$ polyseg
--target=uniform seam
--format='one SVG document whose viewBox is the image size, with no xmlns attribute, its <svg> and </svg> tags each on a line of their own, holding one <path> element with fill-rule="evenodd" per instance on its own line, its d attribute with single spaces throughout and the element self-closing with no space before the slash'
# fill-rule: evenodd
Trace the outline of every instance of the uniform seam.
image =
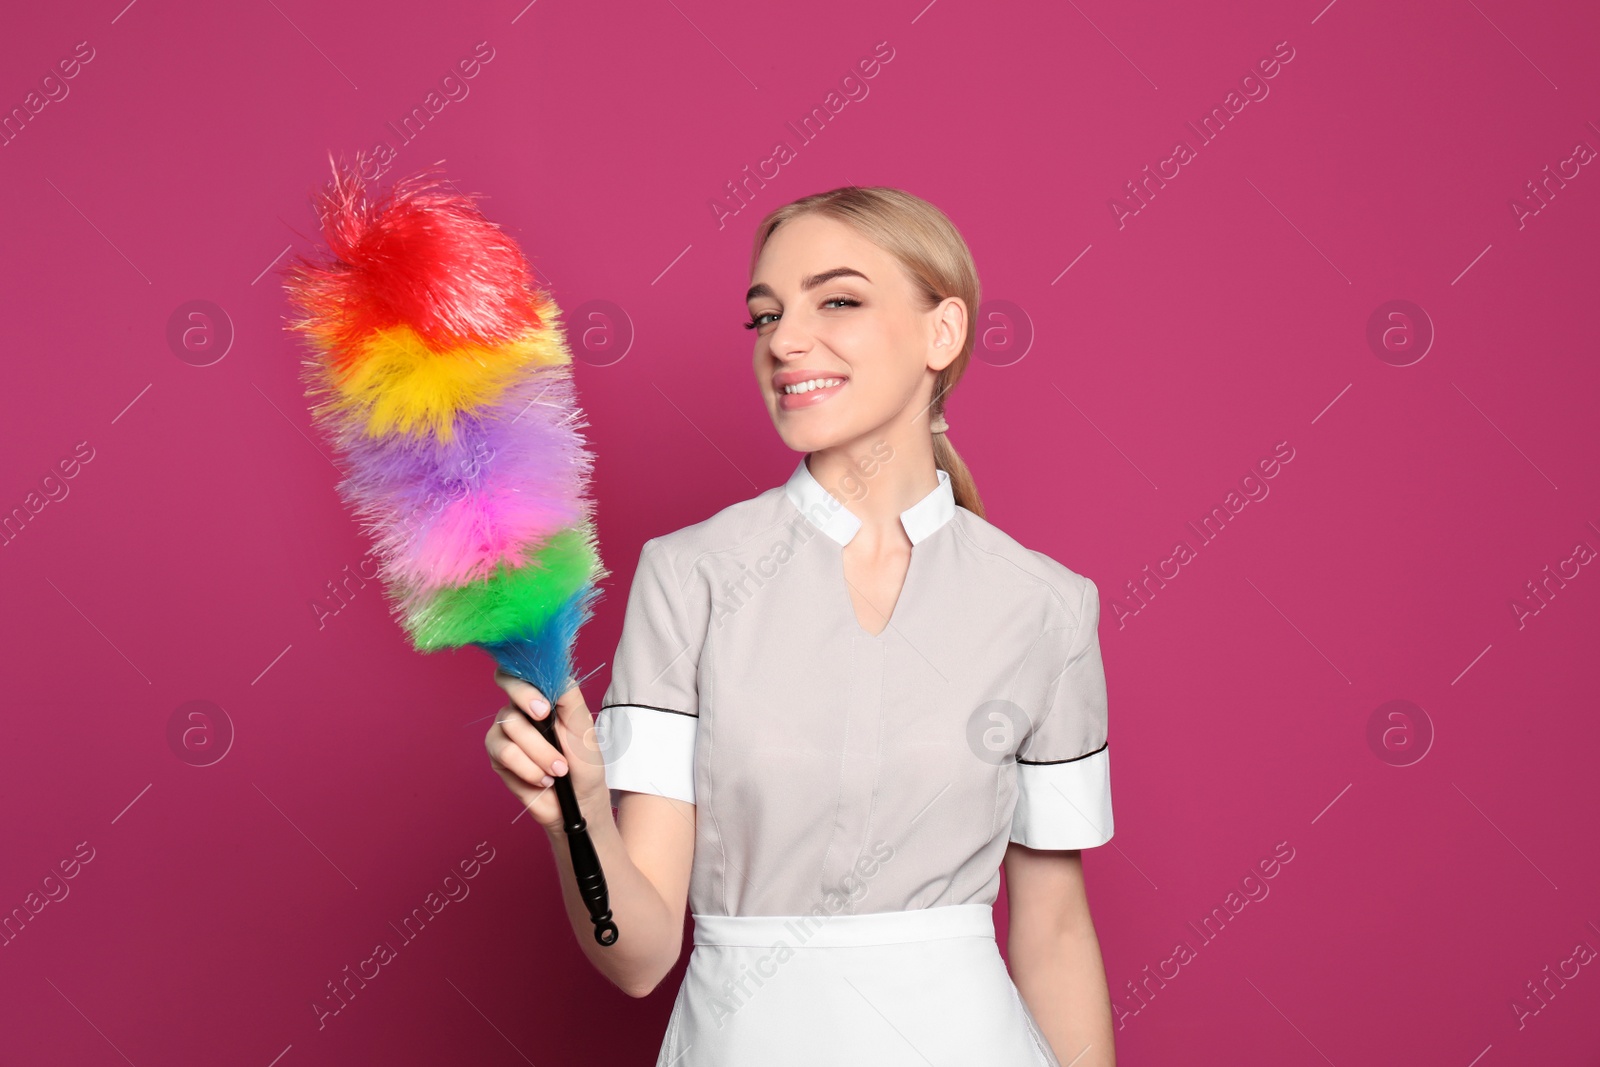
<svg viewBox="0 0 1600 1067">
<path fill-rule="evenodd" d="M 733 914 L 729 893 L 729 859 L 717 807 L 712 801 L 718 789 L 714 776 L 716 731 L 714 724 L 707 732 L 705 743 L 707 751 L 706 794 L 699 806 L 707 816 L 714 832 L 719 864 L 718 888 L 724 914 Z M 658 546 L 672 571 L 680 603 L 684 600 L 689 578 L 697 574 L 702 560 L 735 552 L 748 544 L 780 527 L 791 525 L 794 519 L 781 514 L 777 518 L 733 544 L 718 548 L 699 550 L 687 558 L 684 572 L 681 578 L 674 551 L 665 543 Z M 709 607 L 700 654 L 708 677 L 715 677 L 717 657 L 713 639 L 715 628 L 711 625 L 714 604 Z M 780 508 L 786 508 L 802 521 L 809 523 L 804 514 L 795 509 L 779 486 Z M 697 694 L 704 710 L 706 695 L 699 693 L 697 677 Z M 655 537 L 651 541 L 662 542 L 669 534 Z M 707 590 L 715 597 L 708 577 Z M 796 552 L 803 546 L 793 545 Z"/>
<path fill-rule="evenodd" d="M 1044 694 L 1038 722 L 1033 724 L 1030 716 L 1029 738 L 1043 727 L 1050 714 L 1061 679 L 1075 659 L 1070 654 L 1083 625 L 1083 608 L 1091 580 L 1073 572 L 1082 582 L 1078 610 L 1071 609 L 1064 594 L 1048 579 L 1031 573 L 1009 558 L 977 543 L 959 523 L 948 523 L 959 537 L 975 551 L 1001 562 L 1035 585 L 1042 585 L 1062 610 L 1070 614 L 1072 618 L 1070 625 L 1049 627 L 1041 631 L 1012 674 L 1012 684 L 1047 636 L 1069 630 L 1073 636 L 1067 647 L 1068 654 L 1060 669 L 1051 679 Z"/>
<path fill-rule="evenodd" d="M 713 645 L 708 631 L 705 647 L 707 658 L 706 675 L 709 681 L 710 697 L 703 703 L 712 709 L 711 725 L 705 732 L 704 743 L 707 751 L 706 788 L 705 804 L 699 809 L 709 815 L 709 820 L 715 834 L 715 842 L 721 866 L 718 882 L 725 915 L 733 913 L 728 901 L 728 859 L 725 836 L 717 812 L 717 805 L 713 802 L 718 790 L 718 784 L 714 776 L 716 761 L 714 751 L 717 739 L 715 708 L 717 693 L 716 679 L 718 667 L 718 651 Z M 694 860 L 691 855 L 691 889 L 693 885 Z M 701 740 L 697 730 L 696 744 L 698 749 Z M 698 849 L 698 831 L 695 845 Z"/>
<path fill-rule="evenodd" d="M 775 528 L 786 524 L 790 520 L 780 517 L 734 544 L 718 548 L 699 549 L 688 562 L 689 570 L 693 570 L 703 558 L 734 552 L 760 537 L 771 532 Z M 785 501 L 792 510 L 792 502 Z M 804 518 L 803 514 L 796 512 L 799 517 Z M 671 535 L 659 535 L 665 537 Z"/>
<path fill-rule="evenodd" d="M 888 651 L 886 647 L 878 650 L 877 658 L 880 677 L 878 704 L 878 726 L 874 765 L 872 790 L 863 838 L 863 844 L 871 840 L 873 823 L 878 805 L 885 730 L 885 690 L 888 677 Z"/>
<path fill-rule="evenodd" d="M 645 566 L 644 556 L 648 552 L 658 557 L 668 570 L 674 590 L 674 595 L 668 615 L 675 640 L 682 645 L 681 650 L 658 675 L 652 682 L 652 688 L 670 670 L 677 659 L 690 652 L 692 646 L 687 634 L 683 632 L 685 615 L 684 581 L 680 578 L 676 562 L 671 553 L 667 551 L 658 538 L 650 538 L 641 549 L 640 570 Z M 700 639 L 700 648 L 695 651 L 694 677 L 696 702 L 699 703 L 699 687 L 698 682 L 699 662 L 706 650 L 709 634 L 709 625 L 708 633 Z"/>
<path fill-rule="evenodd" d="M 989 826 L 989 836 L 991 840 L 998 835 L 1000 828 L 999 813 L 1003 806 L 1001 800 L 1006 777 L 1003 771 L 993 776 L 993 788 L 991 798 L 991 818 Z M 1020 782 L 1016 786 L 1020 792 Z"/>
<path fill-rule="evenodd" d="M 852 716 L 850 702 L 845 701 L 845 718 L 840 756 L 836 800 L 829 840 L 820 864 L 817 875 L 818 884 L 822 885 L 828 870 L 828 862 L 838 835 L 839 814 L 842 809 L 845 786 L 845 769 L 849 751 Z M 850 634 L 850 653 L 851 675 L 855 673 L 857 666 L 857 635 Z"/>
<path fill-rule="evenodd" d="M 1021 763 L 1020 750 L 1036 734 L 1043 729 L 1053 709 L 1055 695 L 1061 678 L 1066 673 L 1064 665 L 1051 679 L 1040 698 L 1040 706 L 1036 709 L 1030 709 L 1030 725 L 1027 735 L 1017 743 L 1016 757 Z M 1013 682 L 1046 639 L 1052 635 L 1068 631 L 1076 631 L 1074 627 L 1061 626 L 1048 628 L 1041 631 L 1016 669 L 1013 675 Z M 1037 720 L 1034 719 L 1034 711 L 1037 711 Z"/>
<path fill-rule="evenodd" d="M 1038 726 L 1030 730 L 1030 738 L 1040 729 L 1055 709 L 1061 682 L 1070 668 L 1088 652 L 1089 643 L 1085 640 L 1082 650 L 1076 656 L 1072 654 L 1081 632 L 1081 621 L 1084 614 L 1083 607 L 1087 600 L 1089 585 L 1086 581 L 1081 594 L 1078 613 L 1079 625 L 1073 627 L 1074 635 L 1067 648 L 1067 654 L 1059 670 L 1052 679 L 1044 697 L 1044 705 Z M 1035 761 L 1021 759 L 1019 746 L 1017 762 L 1030 764 L 1068 762 L 1073 759 L 1085 758 L 1096 753 L 1099 749 L 1062 760 Z M 1044 632 L 1052 633 L 1067 629 L 1067 627 L 1058 627 Z"/>
<path fill-rule="evenodd" d="M 715 762 L 710 757 L 716 741 L 713 715 L 712 725 L 704 731 L 708 758 L 703 795 L 700 788 L 698 750 L 701 741 L 697 730 L 690 777 L 695 789 L 697 809 L 709 817 L 721 865 L 719 880 L 724 912 L 731 912 L 727 900 L 727 871 L 728 861 L 721 824 L 712 800 L 716 792 L 716 784 L 712 772 Z M 716 673 L 717 651 L 713 643 L 709 604 L 707 622 L 696 657 L 694 679 L 697 712 L 693 717 L 698 721 L 700 713 L 713 706 L 716 685 L 702 686 L 701 675 L 714 679 Z M 659 536 L 648 540 L 663 557 L 672 574 L 677 595 L 673 615 L 681 614 L 686 597 L 687 580 L 679 577 L 679 570 L 673 554 Z M 692 892 L 694 859 L 691 854 L 690 888 Z M 698 850 L 698 832 L 694 848 Z M 689 644 L 685 640 L 685 652 Z"/>
<path fill-rule="evenodd" d="M 956 532 L 971 548 L 1004 564 L 1029 581 L 1044 587 L 1063 609 L 1071 611 L 1066 598 L 1049 579 L 1030 573 L 1015 562 L 1005 556 L 979 544 L 963 529 L 957 524 L 951 523 L 956 528 Z M 1081 625 L 1081 617 L 1075 614 L 1073 620 L 1074 627 Z M 1087 582 L 1087 576 L 1071 572 L 1077 577 Z M 1034 551 L 1021 546 L 1027 551 Z"/>
<path fill-rule="evenodd" d="M 1006 693 L 1011 694 L 1015 693 L 1017 679 L 1022 673 L 1043 640 L 1051 634 L 1059 632 L 1070 627 L 1051 627 L 1042 630 L 1038 633 L 1012 669 L 1006 684 Z"/>
<path fill-rule="evenodd" d="M 1043 697 L 1044 706 L 1042 710 L 1041 722 L 1053 707 L 1061 682 L 1074 660 L 1070 655 L 1073 641 L 1069 641 L 1067 650 L 1069 654 L 1063 661 L 1060 667 L 1051 678 Z M 1075 628 L 1057 627 L 1041 632 L 1041 640 L 1047 635 L 1061 632 L 1070 629 L 1074 629 L 1074 640 L 1076 635 Z"/>
</svg>

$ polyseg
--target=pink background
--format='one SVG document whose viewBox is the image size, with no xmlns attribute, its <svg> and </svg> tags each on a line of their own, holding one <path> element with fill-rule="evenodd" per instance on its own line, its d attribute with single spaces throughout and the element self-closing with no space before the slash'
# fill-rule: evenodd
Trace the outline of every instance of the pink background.
<svg viewBox="0 0 1600 1067">
<path fill-rule="evenodd" d="M 577 653 L 598 707 L 640 543 L 781 482 L 794 466 L 757 399 L 742 300 L 753 224 L 778 203 L 845 183 L 901 185 L 943 207 L 970 241 L 984 282 L 984 345 L 948 408 L 994 524 L 1096 580 L 1102 590 L 1118 834 L 1084 861 L 1119 1020 L 1119 1063 L 1591 1064 L 1600 1053 L 1600 964 L 1562 963 L 1600 940 L 1595 708 L 1599 525 L 1593 302 L 1600 172 L 1567 159 L 1600 146 L 1595 14 L 1589 5 L 1282 3 L 748 5 L 695 0 L 633 5 L 109 4 L 28 6 L 1 37 L 0 108 L 18 107 L 85 40 L 94 55 L 0 151 L 7 371 L 0 508 L 46 505 L 7 532 L 0 563 L 7 661 L 0 771 L 0 911 L 56 895 L 0 948 L 0 1040 L 7 1062 L 82 1064 L 653 1063 L 682 967 L 645 1001 L 628 999 L 588 968 L 560 912 L 547 843 L 489 768 L 482 737 L 501 700 L 487 655 L 412 653 L 371 582 L 336 601 L 327 588 L 367 553 L 308 420 L 276 268 L 314 232 L 308 199 L 333 153 L 395 146 L 390 178 L 438 161 L 523 243 L 564 310 L 585 320 L 578 381 L 591 422 L 608 592 Z M 312 1005 L 486 841 L 469 887 L 320 1029 Z M 1210 544 L 1189 529 L 1282 441 L 1294 455 Z M 789 129 L 882 41 L 893 55 L 810 144 Z M 1190 129 L 1284 40 L 1294 57 L 1203 147 Z M 392 127 L 482 42 L 493 56 L 408 143 Z M 1182 138 L 1197 154 L 1120 226 L 1110 201 Z M 1183 538 L 1196 556 L 1140 608 L 1125 587 Z M 725 187 L 783 139 L 796 156 L 741 206 Z M 1392 299 L 1418 310 L 1390 347 L 1368 344 L 1368 321 Z M 1208 942 L 1194 928 L 1243 882 L 1256 895 Z M 1570 175 L 1535 215 L 1510 206 L 1547 167 Z M 168 340 L 188 301 L 212 302 L 211 329 Z M 170 736 L 188 701 L 213 704 L 210 732 Z M 1514 611 L 1547 565 L 1576 577 Z M 1246 878 L 1283 841 L 1294 856 L 1270 881 Z M 1371 725 L 1392 700 L 1410 701 L 1409 717 Z M 92 458 L 51 480 L 81 441 Z"/>
</svg>

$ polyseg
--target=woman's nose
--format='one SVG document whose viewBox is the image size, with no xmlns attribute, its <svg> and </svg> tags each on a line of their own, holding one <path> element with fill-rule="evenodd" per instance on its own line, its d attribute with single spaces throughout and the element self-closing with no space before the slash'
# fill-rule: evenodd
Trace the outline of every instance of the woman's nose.
<svg viewBox="0 0 1600 1067">
<path fill-rule="evenodd" d="M 779 319 L 770 338 L 769 343 L 774 357 L 785 362 L 803 357 L 810 348 L 810 339 L 797 322 L 787 316 Z"/>
</svg>

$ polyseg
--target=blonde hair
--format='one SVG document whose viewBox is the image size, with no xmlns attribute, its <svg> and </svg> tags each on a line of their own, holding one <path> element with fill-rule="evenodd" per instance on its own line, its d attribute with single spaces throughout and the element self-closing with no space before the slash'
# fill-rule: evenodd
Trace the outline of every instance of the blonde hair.
<svg viewBox="0 0 1600 1067">
<path fill-rule="evenodd" d="M 966 306 L 966 332 L 956 358 L 939 373 L 934 385 L 930 421 L 943 413 L 946 398 L 968 366 L 975 343 L 980 286 L 971 251 L 953 223 L 938 207 L 912 194 L 888 186 L 845 186 L 799 199 L 771 211 L 757 227 L 749 268 L 752 275 L 764 245 L 779 225 L 800 215 L 815 214 L 845 223 L 898 260 L 920 294 L 926 311 L 948 297 L 959 297 Z M 948 473 L 956 503 L 982 518 L 985 514 L 970 471 L 944 433 L 933 434 L 935 466 Z"/>
</svg>

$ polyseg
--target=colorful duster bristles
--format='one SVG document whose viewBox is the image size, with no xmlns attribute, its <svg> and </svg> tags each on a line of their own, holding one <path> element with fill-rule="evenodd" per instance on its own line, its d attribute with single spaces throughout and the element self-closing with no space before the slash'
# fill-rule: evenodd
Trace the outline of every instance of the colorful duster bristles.
<svg viewBox="0 0 1600 1067">
<path fill-rule="evenodd" d="M 492 654 L 503 669 L 533 684 L 553 702 L 571 683 L 571 648 L 609 572 L 600 564 L 589 489 L 592 460 L 581 431 L 586 426 L 571 379 L 571 358 L 555 302 L 535 285 L 526 259 L 514 241 L 481 213 L 474 200 L 427 172 L 397 181 L 383 196 L 371 196 L 356 171 L 335 165 L 333 179 L 314 199 L 327 252 L 320 260 L 301 256 L 283 271 L 289 300 L 300 316 L 287 325 L 302 334 L 315 356 L 302 363 L 313 420 L 344 462 L 339 493 L 373 538 L 380 580 L 397 619 L 419 652 L 477 644 Z"/>
</svg>

